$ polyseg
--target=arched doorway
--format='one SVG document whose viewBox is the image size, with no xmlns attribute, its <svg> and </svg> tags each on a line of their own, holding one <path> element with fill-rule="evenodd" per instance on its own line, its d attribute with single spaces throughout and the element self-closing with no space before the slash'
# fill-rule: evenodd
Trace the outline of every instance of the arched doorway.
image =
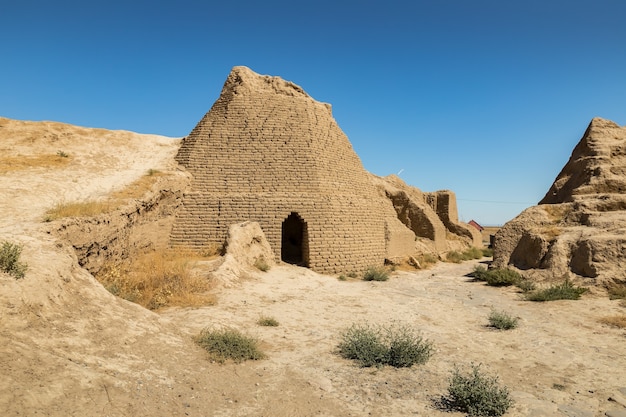
<svg viewBox="0 0 626 417">
<path fill-rule="evenodd" d="M 306 223 L 297 213 L 293 212 L 282 222 L 281 256 L 281 260 L 288 263 L 303 266 L 308 266 L 308 235 Z"/>
</svg>

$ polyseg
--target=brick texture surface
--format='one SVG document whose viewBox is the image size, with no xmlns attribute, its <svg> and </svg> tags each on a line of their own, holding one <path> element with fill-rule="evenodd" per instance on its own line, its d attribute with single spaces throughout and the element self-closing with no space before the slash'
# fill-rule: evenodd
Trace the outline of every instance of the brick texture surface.
<svg viewBox="0 0 626 417">
<path fill-rule="evenodd" d="M 191 190 L 183 197 L 183 207 L 177 215 L 170 238 L 172 245 L 201 249 L 208 244 L 223 243 L 230 224 L 251 220 L 260 224 L 279 260 L 281 255 L 282 223 L 292 213 L 297 213 L 306 225 L 304 247 L 306 263 L 312 269 L 323 273 L 359 272 L 372 265 L 382 265 L 385 257 L 385 228 L 382 202 L 348 139 L 332 117 L 330 105 L 315 101 L 299 87 L 278 77 L 261 76 L 244 67 L 235 67 L 229 75 L 220 96 L 211 109 L 183 141 L 176 160 L 193 175 Z"/>
</svg>

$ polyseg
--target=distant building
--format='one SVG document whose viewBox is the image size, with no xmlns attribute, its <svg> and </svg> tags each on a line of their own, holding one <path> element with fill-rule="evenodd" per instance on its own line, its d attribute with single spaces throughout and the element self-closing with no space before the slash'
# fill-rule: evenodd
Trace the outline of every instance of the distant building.
<svg viewBox="0 0 626 417">
<path fill-rule="evenodd" d="M 474 220 L 470 220 L 470 222 L 468 224 L 474 227 L 479 231 L 482 232 L 484 229 L 484 227 L 479 224 L 475 221 Z"/>
</svg>

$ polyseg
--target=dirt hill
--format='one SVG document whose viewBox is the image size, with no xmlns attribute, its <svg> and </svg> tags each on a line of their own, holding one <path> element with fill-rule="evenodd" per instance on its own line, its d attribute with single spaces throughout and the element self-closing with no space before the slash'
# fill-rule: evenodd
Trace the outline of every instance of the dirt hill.
<svg viewBox="0 0 626 417">
<path fill-rule="evenodd" d="M 565 277 L 608 286 L 615 282 L 626 282 L 626 169 L 626 128 L 604 119 L 594 118 L 573 152 L 571 157 L 539 204 L 526 210 L 503 227 L 496 235 L 495 241 L 494 266 L 514 266 L 539 279 L 561 279 Z"/>
</svg>

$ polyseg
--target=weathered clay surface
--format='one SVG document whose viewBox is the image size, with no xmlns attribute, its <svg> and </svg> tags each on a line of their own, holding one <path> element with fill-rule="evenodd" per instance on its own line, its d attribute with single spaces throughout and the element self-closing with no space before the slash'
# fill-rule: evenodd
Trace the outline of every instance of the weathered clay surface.
<svg viewBox="0 0 626 417">
<path fill-rule="evenodd" d="M 494 265 L 498 267 L 511 266 L 530 271 L 537 277 L 550 278 L 575 277 L 592 278 L 599 283 L 626 280 L 626 168 L 626 129 L 610 121 L 594 118 L 566 164 L 539 205 L 529 208 L 507 224 L 496 234 L 495 241 Z"/>
<path fill-rule="evenodd" d="M 386 233 L 387 259 L 391 260 L 406 257 L 425 252 L 436 254 L 442 254 L 451 250 L 461 250 L 471 246 L 482 247 L 482 237 L 476 229 L 458 221 L 456 198 L 452 191 L 439 191 L 431 193 L 425 193 L 417 188 L 408 185 L 398 177 L 394 175 L 383 177 L 371 175 L 371 180 L 376 186 L 382 201 L 387 228 Z M 407 230 L 414 236 L 415 243 L 410 245 L 408 241 Z M 397 224 L 402 224 L 404 228 Z"/>
</svg>

